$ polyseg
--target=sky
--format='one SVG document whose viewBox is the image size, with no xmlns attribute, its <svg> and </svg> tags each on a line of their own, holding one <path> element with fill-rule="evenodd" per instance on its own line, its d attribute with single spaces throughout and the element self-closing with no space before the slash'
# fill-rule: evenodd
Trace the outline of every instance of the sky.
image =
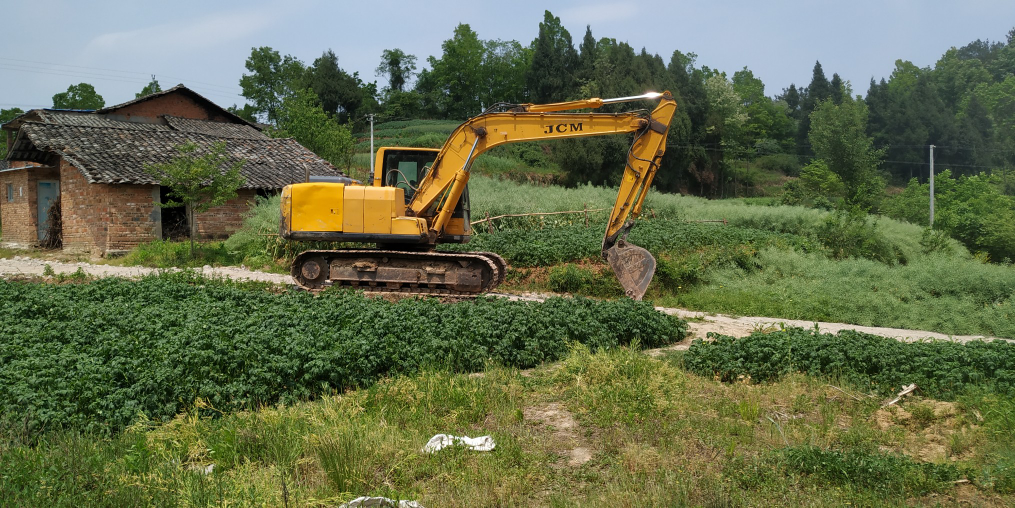
<svg viewBox="0 0 1015 508">
<path fill-rule="evenodd" d="M 516 40 L 527 46 L 536 38 L 545 10 L 550 10 L 570 33 L 577 47 L 589 25 L 595 38 L 609 37 L 661 56 L 666 63 L 674 50 L 698 54 L 697 63 L 731 74 L 747 66 L 763 82 L 770 97 L 792 84 L 807 86 L 815 61 L 820 61 L 829 80 L 834 72 L 851 82 L 855 94 L 866 94 L 870 79 L 888 78 L 897 59 L 908 60 L 920 67 L 933 66 L 946 50 L 980 39 L 1003 42 L 1015 23 L 1015 0 L 667 0 L 652 2 L 628 0 L 543 1 L 350 1 L 290 0 L 285 2 L 182 0 L 168 2 L 95 0 L 0 0 L 5 32 L 0 61 L 0 109 L 52 107 L 52 96 L 79 82 L 91 83 L 109 106 L 131 100 L 155 75 L 163 89 L 182 83 L 224 107 L 244 102 L 238 83 L 245 70 L 244 63 L 254 47 L 267 46 L 310 64 L 329 48 L 337 54 L 341 68 L 383 88 L 387 81 L 374 73 L 383 50 L 397 48 L 417 56 L 420 69 L 429 56 L 441 56 L 441 43 L 451 37 L 458 23 L 468 23 L 481 39 Z"/>
</svg>

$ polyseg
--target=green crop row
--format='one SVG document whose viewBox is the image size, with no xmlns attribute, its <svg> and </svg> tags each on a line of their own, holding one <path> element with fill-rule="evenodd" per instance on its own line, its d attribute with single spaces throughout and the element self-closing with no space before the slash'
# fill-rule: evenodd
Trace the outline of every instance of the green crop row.
<svg viewBox="0 0 1015 508">
<path fill-rule="evenodd" d="M 811 375 L 832 377 L 852 383 L 856 387 L 883 395 L 894 394 L 904 385 L 915 383 L 923 395 L 943 400 L 952 400 L 974 389 L 991 391 L 1005 395 L 1015 395 L 1015 343 L 1001 340 L 960 343 L 949 341 L 903 342 L 893 339 L 852 331 L 842 331 L 837 334 L 819 333 L 813 330 L 790 328 L 770 333 L 757 332 L 743 338 L 715 335 L 713 341 L 695 340 L 683 358 L 685 367 L 696 373 L 726 381 L 746 379 L 756 382 L 772 381 L 791 372 L 801 372 Z"/>
<path fill-rule="evenodd" d="M 441 246 L 442 250 L 479 251 L 493 251 L 505 257 L 515 267 L 545 266 L 600 257 L 604 232 L 600 224 L 585 226 L 581 221 L 544 223 L 517 218 L 508 225 L 491 233 L 478 230 L 468 244 L 446 244 Z M 645 248 L 657 255 L 669 251 L 681 251 L 748 244 L 759 247 L 767 245 L 793 245 L 805 251 L 819 248 L 816 244 L 796 235 L 776 233 L 749 228 L 685 222 L 673 220 L 644 220 L 631 230 L 628 239 L 631 243 Z"/>
<path fill-rule="evenodd" d="M 304 399 L 323 393 L 370 385 L 382 376 L 433 367 L 460 372 L 477 371 L 490 361 L 524 369 L 563 356 L 570 342 L 581 342 L 595 349 L 637 342 L 651 348 L 683 339 L 685 322 L 658 312 L 649 304 L 627 300 L 606 302 L 556 298 L 538 304 L 485 298 L 446 305 L 433 299 L 410 299 L 392 303 L 343 290 L 316 296 L 301 292 L 273 293 L 202 279 L 186 273 L 145 278 L 139 281 L 104 279 L 86 284 L 49 285 L 0 280 L 0 416 L 36 430 L 65 427 L 90 430 L 117 429 L 129 424 L 141 413 L 155 420 L 169 419 L 199 398 L 222 411 Z"/>
</svg>

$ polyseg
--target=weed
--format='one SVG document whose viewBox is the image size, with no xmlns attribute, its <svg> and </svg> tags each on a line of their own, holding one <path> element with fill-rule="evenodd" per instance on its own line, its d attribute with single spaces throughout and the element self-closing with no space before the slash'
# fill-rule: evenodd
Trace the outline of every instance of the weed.
<svg viewBox="0 0 1015 508">
<path fill-rule="evenodd" d="M 809 475 L 834 484 L 849 485 L 872 490 L 882 495 L 894 496 L 901 492 L 912 496 L 945 489 L 954 481 L 961 477 L 961 472 L 952 464 L 942 464 L 917 463 L 903 456 L 868 451 L 852 450 L 848 451 L 826 450 L 814 447 L 792 447 L 782 450 L 781 457 L 785 471 Z"/>
<path fill-rule="evenodd" d="M 912 421 L 920 428 L 925 428 L 935 421 L 936 417 L 934 407 L 925 403 L 918 403 L 908 406 L 907 409 L 911 416 Z"/>
<path fill-rule="evenodd" d="M 613 274 L 602 269 L 597 271 L 568 263 L 563 265 L 552 267 L 549 272 L 548 280 L 550 288 L 556 292 L 578 294 L 586 296 L 611 297 L 621 296 L 623 292 Z"/>
</svg>

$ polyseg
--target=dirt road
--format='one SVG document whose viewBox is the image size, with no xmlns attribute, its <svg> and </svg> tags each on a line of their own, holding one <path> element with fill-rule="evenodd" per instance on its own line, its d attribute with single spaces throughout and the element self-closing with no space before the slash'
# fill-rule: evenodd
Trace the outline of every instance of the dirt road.
<svg viewBox="0 0 1015 508">
<path fill-rule="evenodd" d="M 937 332 L 853 325 L 849 324 L 792 320 L 764 317 L 737 317 L 678 309 L 658 307 L 660 311 L 676 315 L 689 320 L 690 337 L 704 337 L 710 332 L 739 337 L 748 335 L 754 331 L 777 329 L 781 326 L 811 328 L 817 326 L 821 332 L 834 333 L 843 330 L 851 330 L 909 341 L 929 339 L 945 339 L 963 342 L 978 339 L 993 339 L 980 335 L 967 335 L 951 336 Z M 42 275 L 48 265 L 55 274 L 71 274 L 79 270 L 96 277 L 137 277 L 157 272 L 158 269 L 139 267 L 127 267 L 91 264 L 82 262 L 76 263 L 67 263 L 24 257 L 0 258 L 0 276 L 25 275 Z M 207 276 L 227 277 L 236 280 L 252 280 L 291 285 L 291 278 L 287 275 L 253 271 L 240 267 L 215 267 L 205 266 L 200 271 Z M 543 300 L 547 295 L 529 294 L 521 295 L 501 294 L 506 297 L 527 300 Z M 665 349 L 686 349 L 688 342 Z"/>
</svg>

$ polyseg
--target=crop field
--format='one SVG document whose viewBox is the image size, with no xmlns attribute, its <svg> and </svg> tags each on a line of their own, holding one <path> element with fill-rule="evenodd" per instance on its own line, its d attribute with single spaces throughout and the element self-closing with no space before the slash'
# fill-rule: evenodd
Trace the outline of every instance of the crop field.
<svg viewBox="0 0 1015 508">
<path fill-rule="evenodd" d="M 13 505 L 54 506 L 188 505 L 311 506 L 336 505 L 363 494 L 415 500 L 426 506 L 810 505 L 819 506 L 876 506 L 956 504 L 1009 507 L 1015 499 L 1015 406 L 1011 401 L 1011 343 L 906 343 L 860 334 L 832 337 L 797 329 L 693 344 L 687 352 L 653 356 L 640 353 L 641 343 L 601 349 L 572 341 L 556 362 L 523 371 L 489 359 L 478 376 L 433 366 L 382 378 L 362 389 L 328 392 L 311 401 L 280 402 L 243 410 L 199 397 L 168 423 L 141 418 L 119 433 L 97 434 L 68 427 L 28 436 L 16 425 L 6 425 L 0 447 L 0 498 Z M 497 446 L 490 453 L 454 448 L 431 454 L 420 452 L 421 445 L 436 432 L 475 436 L 491 434 Z M 922 382 L 927 388 L 887 408 L 881 395 L 893 393 L 898 380 Z"/>
<path fill-rule="evenodd" d="M 57 427 L 100 432 L 120 430 L 140 416 L 157 421 L 170 419 L 198 398 L 226 411 L 304 400 L 320 394 L 368 386 L 384 375 L 415 372 L 428 367 L 460 372 L 480 371 L 488 361 L 520 369 L 559 359 L 572 341 L 598 349 L 637 342 L 651 348 L 683 340 L 684 323 L 638 302 L 555 299 L 537 304 L 493 299 L 444 304 L 434 300 L 407 300 L 391 303 L 342 290 L 316 297 L 304 292 L 271 293 L 265 290 L 206 280 L 184 273 L 146 278 L 138 282 L 105 278 L 91 283 L 55 285 L 0 281 L 3 309 L 0 332 L 6 339 L 0 346 L 0 413 L 32 434 Z"/>
</svg>

